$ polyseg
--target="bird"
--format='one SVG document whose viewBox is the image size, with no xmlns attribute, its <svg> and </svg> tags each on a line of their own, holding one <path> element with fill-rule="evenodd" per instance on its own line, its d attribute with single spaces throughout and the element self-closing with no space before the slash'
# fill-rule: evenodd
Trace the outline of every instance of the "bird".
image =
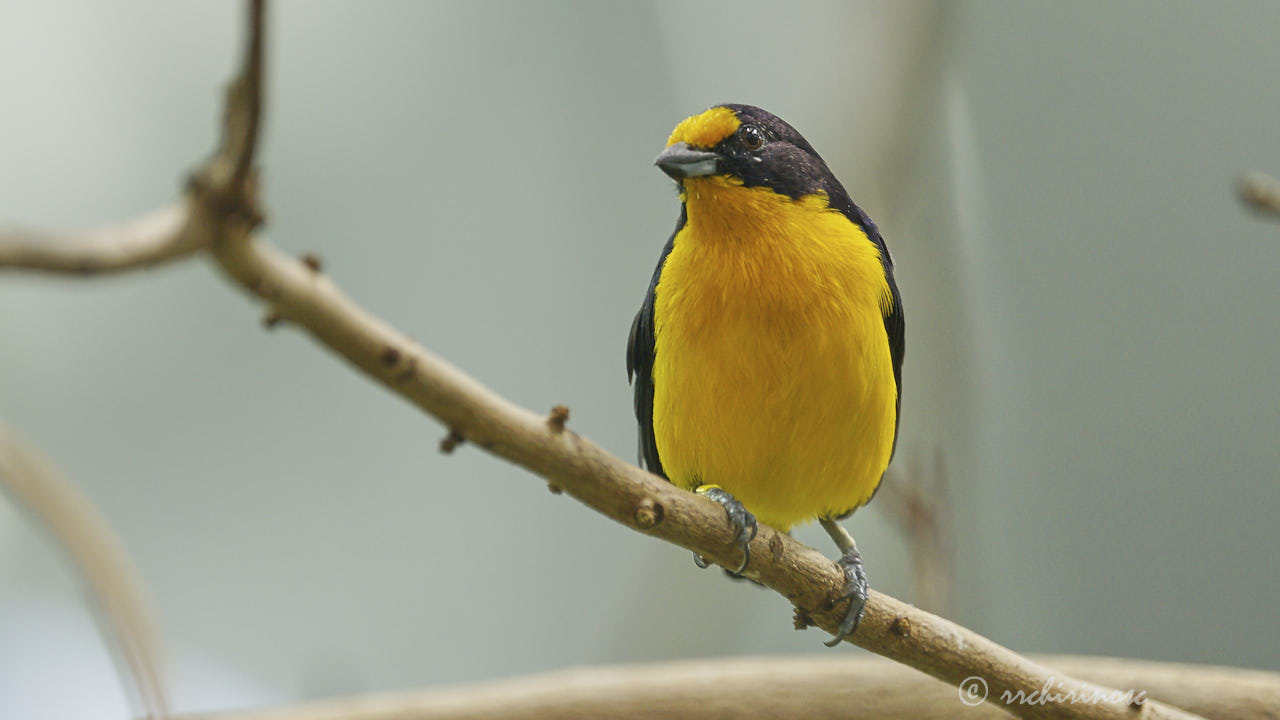
<svg viewBox="0 0 1280 720">
<path fill-rule="evenodd" d="M 676 227 L 664 247 L 628 336 L 626 361 L 639 429 L 639 462 L 648 470 L 723 505 L 743 561 L 730 575 L 740 575 L 750 563 L 749 545 L 761 522 L 784 532 L 817 519 L 838 547 L 849 607 L 828 645 L 833 647 L 857 629 L 870 592 L 861 556 L 851 535 L 837 523 L 873 498 L 897 446 L 906 325 L 893 260 L 875 222 L 854 202 L 815 149 L 791 124 L 757 106 L 723 103 L 687 118 L 676 126 L 654 164 L 676 183 L 681 205 Z"/>
</svg>

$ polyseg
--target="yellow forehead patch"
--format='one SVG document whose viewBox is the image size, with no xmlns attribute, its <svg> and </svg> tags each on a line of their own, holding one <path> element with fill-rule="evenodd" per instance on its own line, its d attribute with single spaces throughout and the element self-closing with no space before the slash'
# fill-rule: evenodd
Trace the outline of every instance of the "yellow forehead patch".
<svg viewBox="0 0 1280 720">
<path fill-rule="evenodd" d="M 704 149 L 714 147 L 737 130 L 742 123 L 733 111 L 724 107 L 714 107 L 700 114 L 688 117 L 676 126 L 669 138 L 667 146 L 680 142 L 684 142 L 691 146 Z"/>
</svg>

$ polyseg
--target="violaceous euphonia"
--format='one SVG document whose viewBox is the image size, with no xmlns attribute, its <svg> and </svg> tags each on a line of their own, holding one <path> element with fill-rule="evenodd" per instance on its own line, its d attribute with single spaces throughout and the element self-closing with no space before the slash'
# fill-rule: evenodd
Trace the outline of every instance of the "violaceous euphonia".
<svg viewBox="0 0 1280 720">
<path fill-rule="evenodd" d="M 874 222 L 852 200 L 817 152 L 791 125 L 758 107 L 726 103 L 686 119 L 677 125 L 654 163 L 677 183 L 682 207 L 674 231 L 664 248 L 630 333 L 627 351 L 628 376 L 633 379 L 641 461 L 649 470 L 723 505 L 744 557 L 736 574 L 746 569 L 757 519 L 783 532 L 816 518 L 841 550 L 850 607 L 831 646 L 857 628 L 869 590 L 853 538 L 837 522 L 873 498 L 895 449 L 899 416 L 905 319 L 888 249 Z"/>
</svg>

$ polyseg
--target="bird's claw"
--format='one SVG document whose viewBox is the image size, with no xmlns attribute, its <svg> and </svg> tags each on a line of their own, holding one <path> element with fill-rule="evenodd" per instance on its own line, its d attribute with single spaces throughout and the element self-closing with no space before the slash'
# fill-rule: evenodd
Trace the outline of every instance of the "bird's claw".
<svg viewBox="0 0 1280 720">
<path fill-rule="evenodd" d="M 825 642 L 826 646 L 833 647 L 839 644 L 857 629 L 868 601 L 869 590 L 861 557 L 855 546 L 845 551 L 837 563 L 844 572 L 846 580 L 846 590 L 839 600 L 849 600 L 849 607 L 836 632 L 832 639 Z"/>
<path fill-rule="evenodd" d="M 743 553 L 743 561 L 736 570 L 725 569 L 730 575 L 739 576 L 746 569 L 750 560 L 750 542 L 756 537 L 758 526 L 756 519 L 734 496 L 715 485 L 702 485 L 694 491 L 716 502 L 724 507 L 730 527 L 736 531 L 735 544 Z M 705 569 L 710 564 L 703 558 L 695 553 L 694 558 L 696 566 Z"/>
</svg>

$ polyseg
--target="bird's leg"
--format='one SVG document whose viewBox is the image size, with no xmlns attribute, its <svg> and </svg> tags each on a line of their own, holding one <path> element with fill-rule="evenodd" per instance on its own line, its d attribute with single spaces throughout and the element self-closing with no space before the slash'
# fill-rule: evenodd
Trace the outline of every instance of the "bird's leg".
<svg viewBox="0 0 1280 720">
<path fill-rule="evenodd" d="M 734 576 L 740 575 L 748 565 L 750 558 L 749 543 L 755 538 L 758 528 L 756 519 L 736 498 L 716 485 L 701 485 L 694 489 L 696 493 L 704 496 L 718 503 L 724 507 L 730 527 L 736 531 L 735 545 L 743 552 L 742 564 L 735 570 L 725 570 Z M 707 568 L 710 564 L 695 552 L 694 559 L 699 568 Z"/>
<path fill-rule="evenodd" d="M 850 600 L 849 608 L 841 622 L 834 637 L 825 643 L 829 647 L 834 647 L 855 631 L 860 621 L 868 599 L 868 586 L 860 554 L 851 535 L 833 519 L 824 516 L 819 522 L 841 551 L 842 555 L 838 563 L 846 576 L 845 594 L 840 598 Z"/>
</svg>

